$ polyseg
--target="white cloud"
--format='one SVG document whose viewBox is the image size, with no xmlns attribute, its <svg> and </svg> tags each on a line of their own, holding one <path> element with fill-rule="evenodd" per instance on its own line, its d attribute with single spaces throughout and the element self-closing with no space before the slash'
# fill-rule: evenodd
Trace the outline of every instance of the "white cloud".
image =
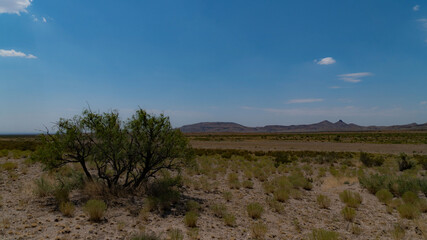
<svg viewBox="0 0 427 240">
<path fill-rule="evenodd" d="M 33 0 L 0 0 L 0 14 L 3 13 L 7 13 L 18 14 L 18 15 L 22 12 L 27 12 L 26 8 L 30 6 L 32 1 Z"/>
<path fill-rule="evenodd" d="M 16 51 L 14 49 L 8 50 L 0 49 L 0 57 L 19 57 L 31 59 L 36 59 L 37 57 L 31 54 L 26 54 L 22 52 Z"/>
<path fill-rule="evenodd" d="M 423 105 L 427 105 L 427 101 L 421 101 L 420 104 Z"/>
<path fill-rule="evenodd" d="M 302 103 L 306 103 L 321 102 L 323 101 L 323 99 L 317 98 L 311 98 L 307 99 L 292 99 L 287 102 L 289 104 Z"/>
<path fill-rule="evenodd" d="M 324 58 L 319 60 L 315 60 L 316 63 L 320 65 L 328 65 L 336 63 L 336 60 L 331 57 L 326 57 Z"/>
<path fill-rule="evenodd" d="M 42 17 L 42 20 L 45 24 L 47 21 L 45 17 Z"/>
<path fill-rule="evenodd" d="M 353 73 L 345 74 L 338 75 L 339 78 L 344 81 L 353 83 L 357 83 L 362 81 L 361 78 L 369 76 L 372 76 L 373 74 L 369 72 L 361 72 L 357 73 Z"/>
<path fill-rule="evenodd" d="M 420 5 L 416 5 L 413 7 L 413 11 L 419 11 L 420 9 Z"/>
<path fill-rule="evenodd" d="M 332 86 L 328 88 L 333 89 L 340 89 L 344 87 L 339 86 Z"/>
</svg>

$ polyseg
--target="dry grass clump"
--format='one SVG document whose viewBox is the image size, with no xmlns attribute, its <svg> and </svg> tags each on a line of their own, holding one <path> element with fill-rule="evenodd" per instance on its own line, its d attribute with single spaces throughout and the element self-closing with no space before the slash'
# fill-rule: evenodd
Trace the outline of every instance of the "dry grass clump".
<svg viewBox="0 0 427 240">
<path fill-rule="evenodd" d="M 316 200 L 320 208 L 327 209 L 331 206 L 331 202 L 330 198 L 322 194 L 320 194 L 318 195 Z"/>
<path fill-rule="evenodd" d="M 393 199 L 393 195 L 389 190 L 385 189 L 380 189 L 382 190 L 377 191 L 377 193 L 375 194 L 379 201 L 385 204 L 389 204 L 392 200 Z"/>
<path fill-rule="evenodd" d="M 215 204 L 211 206 L 211 210 L 213 213 L 215 217 L 222 218 L 227 214 L 227 209 L 225 205 L 223 204 Z"/>
<path fill-rule="evenodd" d="M 355 192 L 351 192 L 350 190 L 345 190 L 339 194 L 339 196 L 342 202 L 346 204 L 349 207 L 354 208 L 358 208 L 359 206 L 362 202 L 362 198 L 360 194 Z"/>
<path fill-rule="evenodd" d="M 132 237 L 131 240 L 161 240 L 161 238 L 155 234 L 153 233 L 150 234 L 146 233 L 142 233 Z"/>
<path fill-rule="evenodd" d="M 339 234 L 333 231 L 329 231 L 322 229 L 314 229 L 310 235 L 309 236 L 309 240 L 338 240 L 339 238 Z"/>
<path fill-rule="evenodd" d="M 418 203 L 420 199 L 419 198 L 417 194 L 413 192 L 409 191 L 407 192 L 405 192 L 402 197 L 402 200 L 406 203 L 410 204 L 414 204 Z"/>
<path fill-rule="evenodd" d="M 227 214 L 224 215 L 224 221 L 226 225 L 227 226 L 232 227 L 236 226 L 236 217 L 232 214 L 227 213 Z"/>
<path fill-rule="evenodd" d="M 242 182 L 242 186 L 245 188 L 249 189 L 253 189 L 254 183 L 250 180 L 246 180 Z"/>
<path fill-rule="evenodd" d="M 409 203 L 405 203 L 397 207 L 397 210 L 402 218 L 411 219 L 415 219 L 419 217 L 420 213 L 420 212 L 417 206 L 413 204 Z"/>
<path fill-rule="evenodd" d="M 92 221 L 96 222 L 101 220 L 104 215 L 107 208 L 107 207 L 104 201 L 91 199 L 86 203 L 84 207 L 84 211 L 89 215 L 89 220 Z"/>
<path fill-rule="evenodd" d="M 182 231 L 183 230 L 177 229 L 170 229 L 168 232 L 168 234 L 169 238 L 167 239 L 174 240 L 182 240 L 184 239 L 184 235 Z"/>
<path fill-rule="evenodd" d="M 395 224 L 391 232 L 391 234 L 392 238 L 396 240 L 400 240 L 404 238 L 405 234 L 405 230 L 404 226 L 401 225 L 403 224 L 398 224 L 400 223 L 396 224 Z"/>
<path fill-rule="evenodd" d="M 228 176 L 228 183 L 230 188 L 233 189 L 239 189 L 241 184 L 240 183 L 238 175 L 235 173 L 230 173 Z"/>
<path fill-rule="evenodd" d="M 347 206 L 343 208 L 341 212 L 343 216 L 346 221 L 353 222 L 356 214 L 356 210 L 353 208 Z"/>
<path fill-rule="evenodd" d="M 289 198 L 289 190 L 285 189 L 279 189 L 275 191 L 274 191 L 273 195 L 275 200 L 280 202 L 284 202 L 288 200 Z"/>
<path fill-rule="evenodd" d="M 248 205 L 247 206 L 247 212 L 250 218 L 251 217 L 253 219 L 259 219 L 264 211 L 264 210 L 261 204 L 257 203 L 252 203 Z"/>
<path fill-rule="evenodd" d="M 35 180 L 35 187 L 34 191 L 37 196 L 40 197 L 44 197 L 48 196 L 52 193 L 53 189 L 53 184 L 44 177 L 40 177 L 42 178 Z"/>
<path fill-rule="evenodd" d="M 3 170 L 7 171 L 11 171 L 17 169 L 18 167 L 18 165 L 16 163 L 12 162 L 6 162 L 0 165 L 0 166 Z"/>
<path fill-rule="evenodd" d="M 184 218 L 184 222 L 187 227 L 194 228 L 197 226 L 198 215 L 197 213 L 193 211 L 188 211 L 190 212 L 187 212 Z"/>
<path fill-rule="evenodd" d="M 259 240 L 264 239 L 268 229 L 266 225 L 260 222 L 256 222 L 258 223 L 254 223 L 251 227 L 251 231 L 252 235 L 253 238 Z"/>
<path fill-rule="evenodd" d="M 284 212 L 284 208 L 283 204 L 279 202 L 274 199 L 270 198 L 267 198 L 266 201 L 269 206 L 273 211 L 278 213 L 282 213 Z"/>
<path fill-rule="evenodd" d="M 229 191 L 225 191 L 227 192 L 223 192 L 223 198 L 228 202 L 230 202 L 233 196 L 231 192 Z"/>
<path fill-rule="evenodd" d="M 70 202 L 61 202 L 59 206 L 59 208 L 62 214 L 67 217 L 72 217 L 74 214 L 75 210 L 75 206 Z"/>
<path fill-rule="evenodd" d="M 199 212 L 201 208 L 200 204 L 197 202 L 193 200 L 189 200 L 188 202 L 187 200 L 186 206 L 186 210 L 188 211 L 192 211 Z"/>
</svg>

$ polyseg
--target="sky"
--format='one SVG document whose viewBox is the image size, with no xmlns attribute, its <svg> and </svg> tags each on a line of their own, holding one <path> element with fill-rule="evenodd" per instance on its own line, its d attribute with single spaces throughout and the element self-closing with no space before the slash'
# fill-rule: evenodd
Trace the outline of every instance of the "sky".
<svg viewBox="0 0 427 240">
<path fill-rule="evenodd" d="M 162 113 L 169 116 L 174 127 L 200 122 L 224 121 L 235 122 L 248 126 L 304 124 L 328 120 L 333 122 L 341 120 L 362 125 L 387 125 L 427 122 L 427 2 L 422 0 L 351 0 L 261 1 L 235 0 L 196 1 L 89 0 L 60 1 L 56 0 L 0 0 L 0 133 L 36 133 L 52 127 L 60 118 L 70 118 L 89 106 L 96 111 L 118 110 L 124 120 L 141 107 L 154 115 Z"/>
</svg>

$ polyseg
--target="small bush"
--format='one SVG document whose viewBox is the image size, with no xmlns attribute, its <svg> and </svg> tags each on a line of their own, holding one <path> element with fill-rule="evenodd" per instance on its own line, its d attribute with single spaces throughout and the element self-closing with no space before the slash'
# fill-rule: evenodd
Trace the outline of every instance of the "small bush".
<svg viewBox="0 0 427 240">
<path fill-rule="evenodd" d="M 189 211 L 199 212 L 201 208 L 200 204 L 197 202 L 193 200 L 189 200 L 188 202 L 187 200 L 186 206 L 186 210 Z"/>
<path fill-rule="evenodd" d="M 197 225 L 198 215 L 197 213 L 193 211 L 188 211 L 190 212 L 187 212 L 184 218 L 184 222 L 187 227 L 195 228 Z"/>
<path fill-rule="evenodd" d="M 341 212 L 345 220 L 350 221 L 348 222 L 353 222 L 354 219 L 356 214 L 356 210 L 353 208 L 347 206 L 343 208 Z"/>
<path fill-rule="evenodd" d="M 284 202 L 288 200 L 289 198 L 289 191 L 288 191 L 284 189 L 279 189 L 277 190 L 273 193 L 273 195 L 275 200 L 280 202 Z"/>
<path fill-rule="evenodd" d="M 361 185 L 362 186 L 366 188 L 371 194 L 375 194 L 380 190 L 386 188 L 388 188 L 389 177 L 385 176 L 386 175 L 373 174 L 371 175 L 363 175 L 359 176 L 359 181 Z"/>
<path fill-rule="evenodd" d="M 172 205 L 178 201 L 180 197 L 180 193 L 179 188 L 181 187 L 182 179 L 179 177 L 164 177 L 164 178 L 156 180 L 149 186 L 147 192 L 149 200 L 153 206 L 153 209 L 156 208 L 161 211 L 170 209 Z"/>
<path fill-rule="evenodd" d="M 51 193 L 52 195 L 53 187 L 44 177 L 39 178 L 41 179 L 35 180 L 35 185 L 36 187 L 34 191 L 35 192 L 37 196 L 41 197 L 45 197 L 50 195 Z"/>
<path fill-rule="evenodd" d="M 339 196 L 342 202 L 346 204 L 349 207 L 353 208 L 357 208 L 362 202 L 362 198 L 360 194 L 355 192 L 352 192 L 348 190 L 345 190 L 339 194 Z"/>
<path fill-rule="evenodd" d="M 225 214 L 224 219 L 224 223 L 225 221 L 226 226 L 232 227 L 236 226 L 236 217 L 234 215 L 230 214 Z"/>
<path fill-rule="evenodd" d="M 219 218 L 223 218 L 227 213 L 227 209 L 225 205 L 223 204 L 216 204 L 211 206 L 211 209 L 214 215 L 215 216 Z"/>
<path fill-rule="evenodd" d="M 256 223 L 254 223 L 251 227 L 252 237 L 255 239 L 264 239 L 268 229 L 267 230 L 267 225 L 264 224 L 260 222 Z"/>
<path fill-rule="evenodd" d="M 311 240 L 338 240 L 339 238 L 339 234 L 333 231 L 329 231 L 322 229 L 314 229 L 310 235 L 309 238 Z"/>
<path fill-rule="evenodd" d="M 427 197 L 427 178 L 423 178 L 425 179 L 420 179 L 419 181 L 419 185 L 418 183 L 420 189 L 423 194 Z"/>
<path fill-rule="evenodd" d="M 411 204 L 415 204 L 420 200 L 417 194 L 413 193 L 415 192 L 407 191 L 409 192 L 405 192 L 402 196 L 402 200 L 406 203 Z"/>
<path fill-rule="evenodd" d="M 87 202 L 84 207 L 84 211 L 89 215 L 89 220 L 92 221 L 100 221 L 104 215 L 105 211 L 106 211 L 107 207 L 104 201 L 100 200 L 94 200 L 92 199 Z"/>
<path fill-rule="evenodd" d="M 328 209 L 330 207 L 331 203 L 331 202 L 330 198 L 324 195 L 320 194 L 319 196 L 318 194 L 316 201 L 317 199 L 318 206 L 319 204 L 320 208 Z"/>
<path fill-rule="evenodd" d="M 376 166 L 380 166 L 384 163 L 385 159 L 383 157 L 379 156 L 375 156 L 372 154 L 367 153 L 363 152 L 361 152 L 360 155 L 360 160 L 365 166 L 370 167 Z"/>
<path fill-rule="evenodd" d="M 402 218 L 411 219 L 417 219 L 420 214 L 419 210 L 415 205 L 406 203 L 397 207 L 397 210 Z"/>
<path fill-rule="evenodd" d="M 249 180 L 246 180 L 242 182 L 242 186 L 245 188 L 249 189 L 253 189 L 254 184 L 253 182 Z"/>
<path fill-rule="evenodd" d="M 391 233 L 392 237 L 396 240 L 400 240 L 404 238 L 405 234 L 405 230 L 404 226 L 403 226 L 400 224 L 395 224 Z"/>
<path fill-rule="evenodd" d="M 399 157 L 398 162 L 399 170 L 402 171 L 409 169 L 412 169 L 416 164 L 415 162 L 410 160 L 408 155 L 401 153 Z"/>
<path fill-rule="evenodd" d="M 420 188 L 419 181 L 417 178 L 409 176 L 404 175 L 400 175 L 402 176 L 399 176 L 395 179 L 389 182 L 389 188 L 393 195 L 397 197 L 399 196 L 403 196 L 404 193 L 410 191 L 416 193 L 418 192 Z"/>
<path fill-rule="evenodd" d="M 223 196 L 224 198 L 227 202 L 231 201 L 232 197 L 233 197 L 231 192 L 229 191 L 225 191 L 227 192 L 223 192 Z"/>
<path fill-rule="evenodd" d="M 284 212 L 284 208 L 283 204 L 273 199 L 269 198 L 267 198 L 266 201 L 269 206 L 273 211 L 278 213 L 282 213 Z"/>
<path fill-rule="evenodd" d="M 264 211 L 264 210 L 261 204 L 257 203 L 252 203 L 248 205 L 247 206 L 247 212 L 250 218 L 251 217 L 253 219 L 259 219 Z"/>
<path fill-rule="evenodd" d="M 62 187 L 57 187 L 54 191 L 53 193 L 56 201 L 59 206 L 61 203 L 68 202 L 69 200 L 69 194 L 70 192 L 68 188 Z"/>
<path fill-rule="evenodd" d="M 228 183 L 230 188 L 233 189 L 238 189 L 240 188 L 240 184 L 238 176 L 236 173 L 230 173 L 228 176 Z"/>
<path fill-rule="evenodd" d="M 419 165 L 421 165 L 421 167 L 425 170 L 427 170 L 427 155 L 414 155 L 414 157 Z"/>
<path fill-rule="evenodd" d="M 389 204 L 393 198 L 393 194 L 388 190 L 386 189 L 382 189 L 380 190 L 375 194 L 379 201 L 385 204 Z"/>
<path fill-rule="evenodd" d="M 70 202 L 61 202 L 59 206 L 59 208 L 62 214 L 67 217 L 72 217 L 74 214 L 75 210 L 75 206 Z"/>
</svg>

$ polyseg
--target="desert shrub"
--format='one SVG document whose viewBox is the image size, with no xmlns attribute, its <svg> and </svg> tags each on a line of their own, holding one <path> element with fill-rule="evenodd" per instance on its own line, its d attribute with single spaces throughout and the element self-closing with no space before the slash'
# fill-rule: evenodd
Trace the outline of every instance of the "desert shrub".
<svg viewBox="0 0 427 240">
<path fill-rule="evenodd" d="M 385 204 L 389 204 L 393 198 L 393 194 L 388 190 L 386 189 L 382 189 L 380 190 L 375 194 L 379 201 Z"/>
<path fill-rule="evenodd" d="M 260 168 L 256 168 L 253 170 L 253 174 L 255 178 L 262 182 L 266 181 L 268 178 L 267 174 Z"/>
<path fill-rule="evenodd" d="M 180 229 L 170 229 L 168 232 L 169 239 L 172 240 L 182 240 L 184 239 L 184 235 Z"/>
<path fill-rule="evenodd" d="M 89 216 L 89 220 L 92 221 L 100 221 L 104 215 L 105 212 L 107 208 L 107 206 L 104 201 L 91 199 L 84 205 L 84 210 Z"/>
<path fill-rule="evenodd" d="M 113 111 L 106 113 L 95 113 L 90 110 L 83 110 L 82 115 L 69 119 L 60 119 L 56 125 L 55 134 L 48 133 L 40 135 L 41 145 L 32 156 L 33 159 L 41 162 L 49 169 L 56 169 L 71 163 L 79 164 L 85 175 L 90 180 L 96 179 L 92 174 L 96 173 L 99 180 L 104 182 L 110 188 L 117 188 L 133 190 L 139 187 L 153 177 L 160 171 L 164 169 L 173 170 L 178 170 L 188 163 L 192 156 L 192 152 L 187 139 L 179 130 L 172 127 L 168 118 L 163 115 L 153 116 L 140 109 L 126 121 L 121 120 L 117 111 Z M 87 166 L 90 161 L 97 170 L 90 172 Z"/>
<path fill-rule="evenodd" d="M 397 207 L 398 207 L 403 204 L 403 203 L 402 199 L 398 198 L 396 198 L 392 200 L 389 204 L 389 206 L 395 209 L 397 209 Z"/>
<path fill-rule="evenodd" d="M 360 160 L 365 166 L 370 167 L 377 166 L 381 166 L 384 162 L 385 161 L 384 157 L 380 156 L 375 156 L 375 155 L 363 152 L 361 152 L 360 155 Z"/>
<path fill-rule="evenodd" d="M 362 198 L 360 194 L 356 192 L 352 192 L 349 190 L 345 190 L 339 194 L 340 200 L 344 203 L 349 207 L 353 208 L 357 208 L 362 202 Z"/>
<path fill-rule="evenodd" d="M 39 179 L 35 180 L 35 187 L 34 191 L 38 197 L 45 197 L 51 195 L 54 187 L 53 186 L 46 178 L 42 177 Z"/>
<path fill-rule="evenodd" d="M 425 179 L 419 179 L 419 184 L 418 184 L 420 189 L 423 194 L 427 197 L 427 178 L 423 178 Z"/>
<path fill-rule="evenodd" d="M 413 192 L 409 191 L 407 192 L 406 192 L 402 195 L 402 199 L 405 203 L 410 204 L 415 204 L 420 200 L 417 194 Z"/>
<path fill-rule="evenodd" d="M 251 217 L 253 219 L 259 219 L 264 211 L 264 210 L 261 204 L 257 203 L 249 203 L 251 204 L 247 205 L 247 212 L 250 218 Z"/>
<path fill-rule="evenodd" d="M 232 227 L 236 226 L 236 217 L 232 214 L 228 214 L 230 213 L 224 215 L 224 221 L 226 225 L 227 226 Z"/>
<path fill-rule="evenodd" d="M 157 179 L 151 183 L 148 187 L 146 193 L 147 191 L 148 198 L 152 205 L 153 205 L 153 209 L 156 208 L 161 211 L 170 209 L 172 205 L 178 201 L 180 197 L 180 189 L 182 181 L 180 177 L 168 177 L 166 176 L 160 179 Z"/>
<path fill-rule="evenodd" d="M 353 222 L 354 219 L 356 214 L 356 210 L 353 208 L 347 206 L 343 208 L 341 212 L 345 220 L 350 221 L 348 222 Z"/>
<path fill-rule="evenodd" d="M 74 214 L 75 210 L 75 206 L 70 202 L 61 202 L 59 206 L 59 209 L 64 216 L 68 217 L 72 217 Z"/>
<path fill-rule="evenodd" d="M 405 234 L 405 227 L 400 224 L 395 224 L 392 230 L 391 235 L 395 240 L 400 240 L 404 238 Z"/>
<path fill-rule="evenodd" d="M 320 207 L 321 208 L 327 209 L 331 206 L 331 202 L 330 198 L 324 195 L 320 194 L 319 194 L 316 199 L 318 204 Z"/>
<path fill-rule="evenodd" d="M 389 188 L 391 192 L 392 192 L 394 196 L 401 196 L 406 192 L 411 191 L 415 193 L 419 191 L 420 186 L 419 185 L 419 181 L 417 178 L 409 176 L 403 175 L 401 175 L 389 182 Z"/>
<path fill-rule="evenodd" d="M 309 240 L 338 240 L 339 238 L 339 234 L 333 231 L 329 231 L 322 229 L 314 229 L 310 235 L 309 236 Z"/>
<path fill-rule="evenodd" d="M 384 175 L 380 175 L 376 173 L 376 174 L 367 175 L 363 174 L 364 175 L 359 176 L 359 180 L 360 184 L 364 187 L 372 194 L 374 194 L 380 190 L 385 188 L 387 189 L 390 180 L 388 176 Z"/>
<path fill-rule="evenodd" d="M 240 188 L 240 184 L 238 175 L 235 173 L 230 173 L 228 176 L 228 183 L 230 188 L 233 189 L 238 189 Z"/>
<path fill-rule="evenodd" d="M 58 186 L 54 189 L 53 194 L 58 205 L 62 204 L 60 203 L 68 202 L 69 200 L 69 195 L 70 191 L 69 189 L 65 187 L 60 187 Z"/>
<path fill-rule="evenodd" d="M 397 210 L 402 218 L 411 219 L 417 219 L 420 214 L 420 212 L 416 205 L 405 203 L 397 207 Z"/>
<path fill-rule="evenodd" d="M 419 199 L 416 203 L 417 207 L 419 208 L 420 212 L 424 213 L 427 212 L 427 200 L 425 199 Z"/>
<path fill-rule="evenodd" d="M 295 188 L 302 188 L 306 190 L 310 190 L 312 189 L 312 185 L 311 182 L 308 181 L 301 172 L 294 171 L 289 177 L 289 180 Z"/>
<path fill-rule="evenodd" d="M 12 162 L 6 162 L 0 165 L 3 170 L 10 171 L 14 170 L 18 168 L 18 165 L 16 163 Z"/>
<path fill-rule="evenodd" d="M 409 160 L 409 156 L 403 153 L 401 153 L 397 161 L 398 162 L 399 170 L 402 171 L 415 167 L 416 163 L 410 159 Z"/>
<path fill-rule="evenodd" d="M 225 205 L 223 204 L 215 204 L 211 206 L 211 211 L 213 212 L 214 216 L 218 217 L 219 218 L 223 218 L 227 213 L 227 209 Z"/>
<path fill-rule="evenodd" d="M 161 240 L 161 238 L 155 234 L 153 233 L 150 234 L 146 233 L 141 233 L 135 236 L 131 237 L 131 240 Z"/>
<path fill-rule="evenodd" d="M 231 200 L 233 196 L 231 192 L 229 191 L 225 191 L 227 192 L 223 192 L 223 197 L 227 202 L 231 201 Z"/>
<path fill-rule="evenodd" d="M 252 224 L 251 228 L 252 236 L 255 239 L 259 240 L 264 239 L 268 229 L 266 225 L 260 222 L 259 222 Z"/>
<path fill-rule="evenodd" d="M 242 186 L 245 188 L 249 189 L 253 189 L 254 184 L 253 182 L 249 180 L 246 180 L 242 182 Z"/>
<path fill-rule="evenodd" d="M 189 227 L 193 228 L 197 226 L 198 215 L 197 213 L 193 211 L 188 211 L 190 212 L 187 212 L 184 218 L 184 222 L 187 227 Z"/>
<path fill-rule="evenodd" d="M 280 151 L 276 151 L 278 152 L 273 152 L 269 154 L 272 155 L 274 157 L 275 167 L 277 167 L 282 164 L 286 164 L 292 162 L 292 159 L 289 153 L 284 152 Z"/>
</svg>

